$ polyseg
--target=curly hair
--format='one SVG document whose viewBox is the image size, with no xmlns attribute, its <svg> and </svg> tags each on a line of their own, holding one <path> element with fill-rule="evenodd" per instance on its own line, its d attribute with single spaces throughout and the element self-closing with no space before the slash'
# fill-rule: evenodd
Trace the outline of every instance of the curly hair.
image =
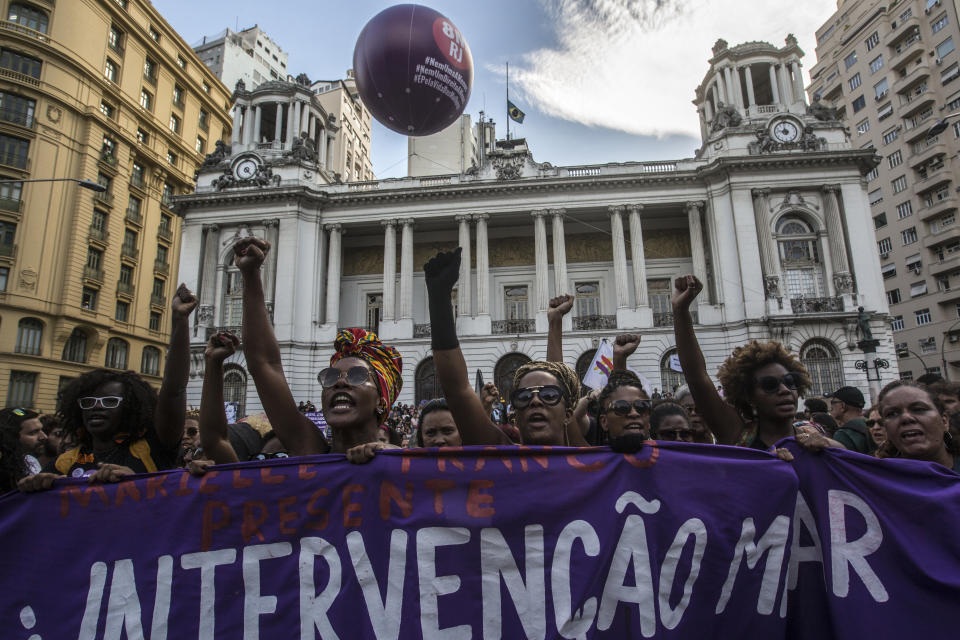
<svg viewBox="0 0 960 640">
<path fill-rule="evenodd" d="M 745 415 L 751 415 L 750 395 L 755 385 L 753 378 L 758 369 L 773 363 L 780 364 L 790 372 L 799 375 L 798 395 L 802 395 L 812 386 L 808 372 L 798 358 L 786 350 L 780 342 L 772 341 L 761 342 L 754 340 L 745 345 L 737 347 L 721 366 L 718 372 L 718 379 L 725 393 L 725 399 L 732 404 Z"/>
<path fill-rule="evenodd" d="M 667 401 L 658 403 L 651 412 L 650 421 L 652 436 L 656 436 L 663 421 L 670 416 L 679 416 L 683 418 L 689 427 L 690 425 L 690 419 L 686 410 L 680 405 L 676 403 Z"/>
<path fill-rule="evenodd" d="M 29 474 L 24 457 L 20 451 L 20 435 L 22 422 L 39 417 L 39 413 L 26 409 L 7 408 L 0 410 L 0 492 L 16 489 L 17 481 Z"/>
<path fill-rule="evenodd" d="M 580 399 L 580 382 L 575 372 L 567 365 L 559 362 L 541 361 L 532 361 L 526 363 L 518 368 L 515 374 L 513 384 L 515 389 L 519 387 L 519 382 L 526 374 L 536 371 L 542 371 L 553 375 L 558 381 L 566 402 L 566 406 L 571 408 Z"/>
<path fill-rule="evenodd" d="M 945 408 L 937 394 L 928 387 L 913 381 L 903 380 L 895 380 L 884 387 L 878 396 L 875 409 L 883 419 L 882 407 L 884 398 L 892 391 L 898 388 L 908 387 L 917 389 L 925 393 L 931 403 L 940 415 L 944 414 Z M 901 452 L 887 439 L 877 451 L 875 455 L 879 458 L 901 457 Z M 948 452 L 954 456 L 960 456 L 960 438 L 945 438 L 945 445 Z"/>
<path fill-rule="evenodd" d="M 610 373 L 607 383 L 601 391 L 597 401 L 599 406 L 601 414 L 610 395 L 616 390 L 622 387 L 633 387 L 639 389 L 645 398 L 647 395 L 638 376 L 632 372 L 627 370 L 615 370 Z"/>
<path fill-rule="evenodd" d="M 116 434 L 119 444 L 128 445 L 155 429 L 154 423 L 157 400 L 157 392 L 137 374 L 132 371 L 117 371 L 105 369 L 97 369 L 75 379 L 63 390 L 61 406 L 59 413 L 65 436 L 80 446 L 90 446 L 92 441 L 84 426 L 83 413 L 79 406 L 79 398 L 91 395 L 97 388 L 106 383 L 119 382 L 124 387 L 123 398 L 120 407 L 125 432 Z"/>
<path fill-rule="evenodd" d="M 418 420 L 418 425 L 416 431 L 415 440 L 418 447 L 424 447 L 422 433 L 422 429 L 424 422 L 426 416 L 432 412 L 440 410 L 449 412 L 449 407 L 445 398 L 436 398 L 427 402 L 421 407 Z"/>
</svg>

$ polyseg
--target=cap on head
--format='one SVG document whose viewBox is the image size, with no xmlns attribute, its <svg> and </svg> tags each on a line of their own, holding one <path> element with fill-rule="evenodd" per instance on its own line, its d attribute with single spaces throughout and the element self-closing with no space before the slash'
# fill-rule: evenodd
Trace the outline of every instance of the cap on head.
<svg viewBox="0 0 960 640">
<path fill-rule="evenodd" d="M 855 387 L 845 386 L 832 393 L 826 395 L 827 398 L 834 398 L 851 406 L 861 409 L 865 406 L 865 400 L 861 391 Z"/>
</svg>

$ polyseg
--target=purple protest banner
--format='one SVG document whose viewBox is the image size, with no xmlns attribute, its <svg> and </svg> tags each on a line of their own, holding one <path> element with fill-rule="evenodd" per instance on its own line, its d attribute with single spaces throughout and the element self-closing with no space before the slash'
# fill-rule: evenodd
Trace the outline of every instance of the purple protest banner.
<svg viewBox="0 0 960 640">
<path fill-rule="evenodd" d="M 807 453 L 794 442 L 785 441 L 795 457 L 793 465 L 801 485 L 795 516 L 790 565 L 788 605 L 789 638 L 957 638 L 960 615 L 960 476 L 934 463 L 899 459 L 881 460 L 839 449 L 829 449 L 820 454 Z"/>
</svg>

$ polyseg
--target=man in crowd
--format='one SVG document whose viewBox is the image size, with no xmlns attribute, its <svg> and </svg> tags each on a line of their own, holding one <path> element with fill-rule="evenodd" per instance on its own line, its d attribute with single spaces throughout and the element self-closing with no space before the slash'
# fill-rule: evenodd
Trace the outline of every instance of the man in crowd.
<svg viewBox="0 0 960 640">
<path fill-rule="evenodd" d="M 855 387 L 845 386 L 832 393 L 826 395 L 830 402 L 830 414 L 841 427 L 833 434 L 833 439 L 839 442 L 847 449 L 868 455 L 873 455 L 876 447 L 871 438 L 863 414 L 865 403 L 864 397 L 861 391 Z"/>
</svg>

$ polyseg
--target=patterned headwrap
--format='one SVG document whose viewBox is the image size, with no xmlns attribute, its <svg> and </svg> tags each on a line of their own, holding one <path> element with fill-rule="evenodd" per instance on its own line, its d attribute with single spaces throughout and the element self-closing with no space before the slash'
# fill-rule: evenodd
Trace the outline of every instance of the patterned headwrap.
<svg viewBox="0 0 960 640">
<path fill-rule="evenodd" d="M 518 388 L 520 379 L 528 373 L 535 371 L 543 371 L 552 375 L 557 378 L 567 404 L 567 408 L 573 408 L 574 404 L 580 399 L 580 382 L 574 370 L 564 363 L 545 361 L 531 361 L 520 366 L 515 373 L 514 382 L 514 388 Z"/>
<path fill-rule="evenodd" d="M 402 359 L 400 354 L 395 348 L 380 341 L 375 333 L 358 328 L 340 329 L 334 341 L 335 352 L 329 361 L 331 366 L 341 359 L 347 357 L 356 357 L 368 363 L 376 375 L 381 397 L 387 400 L 389 410 L 402 388 Z"/>
</svg>

